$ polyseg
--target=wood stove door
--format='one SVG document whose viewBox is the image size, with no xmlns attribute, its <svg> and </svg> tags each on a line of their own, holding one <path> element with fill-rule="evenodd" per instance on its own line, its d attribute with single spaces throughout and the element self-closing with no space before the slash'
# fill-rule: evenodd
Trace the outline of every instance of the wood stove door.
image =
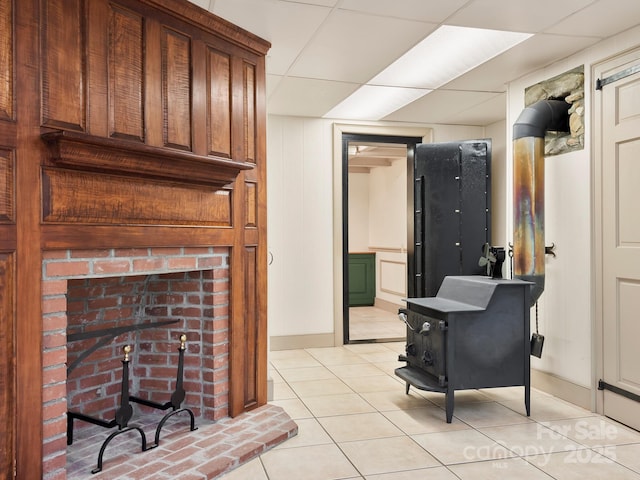
<svg viewBox="0 0 640 480">
<path fill-rule="evenodd" d="M 407 340 L 407 349 L 409 364 L 433 376 L 442 388 L 446 384 L 446 329 L 445 322 L 434 318 L 422 315 L 413 311 L 409 310 L 407 314 L 409 326 Z"/>
<path fill-rule="evenodd" d="M 486 274 L 486 269 L 478 266 L 478 260 L 482 254 L 483 244 L 491 242 L 490 225 L 490 174 L 491 140 L 474 140 L 472 141 L 417 145 L 412 168 L 408 169 L 408 176 L 413 185 L 409 185 L 408 210 L 414 214 L 408 216 L 408 242 L 410 249 L 408 257 L 408 293 L 410 298 L 435 296 L 445 276 L 456 275 Z"/>
</svg>

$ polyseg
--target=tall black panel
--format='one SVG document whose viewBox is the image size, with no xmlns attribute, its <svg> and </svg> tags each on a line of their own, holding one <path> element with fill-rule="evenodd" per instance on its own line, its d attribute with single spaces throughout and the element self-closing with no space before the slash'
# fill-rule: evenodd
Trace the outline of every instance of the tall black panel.
<svg viewBox="0 0 640 480">
<path fill-rule="evenodd" d="M 486 270 L 478 265 L 484 244 L 491 242 L 490 227 L 490 168 L 491 140 L 472 141 L 417 145 L 412 170 L 414 178 L 408 177 L 413 184 L 408 207 L 413 213 L 411 220 L 413 224 L 408 242 L 414 247 L 409 253 L 409 297 L 424 297 L 435 296 L 445 275 L 464 275 L 485 274 Z"/>
</svg>

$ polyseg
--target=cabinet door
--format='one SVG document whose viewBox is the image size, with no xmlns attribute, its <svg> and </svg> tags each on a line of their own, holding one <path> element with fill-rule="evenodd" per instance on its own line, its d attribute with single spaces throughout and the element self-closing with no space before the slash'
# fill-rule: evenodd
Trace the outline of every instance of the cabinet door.
<svg viewBox="0 0 640 480">
<path fill-rule="evenodd" d="M 413 228 L 409 228 L 409 241 L 413 246 L 413 255 L 409 256 L 409 289 L 409 297 L 435 296 L 445 276 L 483 274 L 487 271 L 477 265 L 485 243 L 490 243 L 490 140 L 472 141 L 417 145 L 413 171 L 413 203 L 407 207 L 413 212 Z"/>
<path fill-rule="evenodd" d="M 375 282 L 375 254 L 349 254 L 349 306 L 374 306 L 376 289 Z"/>
</svg>

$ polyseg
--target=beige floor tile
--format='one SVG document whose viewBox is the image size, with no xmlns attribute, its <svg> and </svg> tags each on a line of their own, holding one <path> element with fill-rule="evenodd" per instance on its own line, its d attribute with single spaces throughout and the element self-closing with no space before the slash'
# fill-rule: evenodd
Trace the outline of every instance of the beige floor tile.
<svg viewBox="0 0 640 480">
<path fill-rule="evenodd" d="M 333 365 L 328 367 L 331 372 L 340 378 L 347 378 L 377 376 L 381 375 L 381 370 L 377 366 L 367 363 L 362 364 L 348 365 Z"/>
<path fill-rule="evenodd" d="M 313 380 L 290 382 L 289 385 L 298 396 L 302 399 L 309 397 L 353 393 L 353 390 L 340 379 L 334 377 L 329 379 L 321 380 Z"/>
<path fill-rule="evenodd" d="M 413 439 L 441 462 L 445 465 L 510 458 L 514 456 L 508 449 L 475 430 L 460 430 L 458 431 L 442 432 L 416 435 L 412 436 Z"/>
<path fill-rule="evenodd" d="M 295 420 L 299 419 L 308 418 L 312 418 L 313 415 L 299 398 L 292 398 L 290 399 L 274 400 L 269 403 L 282 407 L 291 418 Z"/>
<path fill-rule="evenodd" d="M 381 374 L 381 375 L 362 377 L 351 377 L 343 379 L 344 383 L 346 384 L 357 393 L 391 391 L 396 389 L 402 392 L 404 389 L 404 383 L 388 375 Z"/>
<path fill-rule="evenodd" d="M 405 434 L 380 413 L 367 413 L 361 414 L 326 417 L 320 418 L 319 421 L 329 435 L 338 443 L 343 442 L 391 437 L 404 435 Z"/>
<path fill-rule="evenodd" d="M 531 421 L 524 415 L 518 413 L 500 404 L 492 402 L 480 402 L 478 403 L 470 403 L 456 404 L 454 410 L 454 416 L 471 426 L 475 428 L 506 425 L 522 423 L 527 423 Z"/>
<path fill-rule="evenodd" d="M 358 355 L 370 363 L 381 363 L 392 362 L 397 361 L 398 355 L 388 349 L 381 350 L 383 351 L 368 352 L 358 353 Z M 401 362 L 397 362 L 401 365 L 398 366 L 402 366 Z"/>
<path fill-rule="evenodd" d="M 314 397 L 309 397 L 304 399 L 304 403 L 315 417 L 321 417 L 353 414 L 374 412 L 376 410 L 356 393 L 351 394 L 329 395 Z"/>
<path fill-rule="evenodd" d="M 290 387 L 287 383 L 283 382 L 273 383 L 273 400 L 296 399 L 297 397 L 294 391 Z"/>
<path fill-rule="evenodd" d="M 413 470 L 375 475 L 368 475 L 364 478 L 367 480 L 421 480 L 425 479 L 432 480 L 459 480 L 451 471 L 444 467 L 433 467 L 427 469 Z"/>
<path fill-rule="evenodd" d="M 244 464 L 219 478 L 226 480 L 269 480 L 265 472 L 260 459 L 257 458 Z"/>
<path fill-rule="evenodd" d="M 285 369 L 280 370 L 281 377 L 287 382 L 291 382 L 309 380 L 315 380 L 332 379 L 336 377 L 330 370 L 323 366 L 316 366 L 314 367 L 309 367 Z"/>
<path fill-rule="evenodd" d="M 383 343 L 360 343 L 358 344 L 354 344 L 344 345 L 344 348 L 350 351 L 359 355 L 365 354 L 385 352 L 388 354 L 389 350 Z"/>
<path fill-rule="evenodd" d="M 517 458 L 500 460 L 453 465 L 448 468 L 461 480 L 550 480 L 550 477 L 535 467 L 521 459 Z M 584 477 L 584 480 L 590 477 Z"/>
<path fill-rule="evenodd" d="M 397 354 L 393 354 L 396 355 L 392 361 L 376 362 L 372 362 L 373 366 L 374 365 L 385 373 L 389 375 L 395 375 L 395 370 L 406 365 L 404 362 L 399 362 L 397 359 Z"/>
<path fill-rule="evenodd" d="M 367 475 L 396 472 L 426 468 L 433 466 L 440 466 L 437 460 L 408 437 L 393 437 L 391 438 L 340 443 L 339 446 L 361 474 Z"/>
<path fill-rule="evenodd" d="M 333 444 L 334 442 L 317 420 L 313 418 L 308 419 L 302 419 L 296 420 L 298 427 L 298 434 L 275 447 L 276 449 L 287 448 L 295 448 L 305 446 L 320 445 Z"/>
<path fill-rule="evenodd" d="M 531 406 L 530 419 L 537 421 L 547 421 L 554 420 L 578 418 L 590 416 L 594 416 L 596 414 L 587 410 L 554 397 L 550 396 L 537 397 L 532 399 Z M 523 401 L 510 401 L 506 402 L 502 402 L 502 404 L 515 411 L 521 414 L 525 415 L 525 406 Z"/>
<path fill-rule="evenodd" d="M 598 449 L 596 451 L 614 460 L 618 463 L 640 474 L 640 444 L 632 444 L 630 445 L 623 445 L 609 446 Z"/>
<path fill-rule="evenodd" d="M 593 416 L 584 418 L 565 420 L 554 420 L 547 422 L 542 422 L 542 424 L 557 432 L 570 438 L 583 445 L 591 447 L 611 445 L 616 445 L 640 443 L 640 433 L 612 420 L 598 416 Z"/>
<path fill-rule="evenodd" d="M 309 354 L 326 366 L 337 365 L 354 365 L 368 363 L 362 357 L 344 347 L 328 347 L 324 348 L 312 348 L 306 349 Z"/>
<path fill-rule="evenodd" d="M 560 480 L 640 480 L 640 474 L 629 469 L 605 457 L 590 449 L 572 451 L 541 455 L 527 458 L 528 461 L 555 479 Z"/>
<path fill-rule="evenodd" d="M 428 407 L 415 408 L 404 410 L 398 410 L 382 412 L 388 419 L 402 430 L 409 435 L 446 431 L 469 429 L 470 426 L 461 421 L 457 420 L 450 423 L 446 423 L 445 411 L 437 406 L 426 406 Z"/>
<path fill-rule="evenodd" d="M 402 410 L 432 406 L 433 404 L 421 396 L 411 391 L 407 394 L 404 393 L 404 389 L 395 389 L 392 391 L 386 391 L 361 393 L 362 397 L 379 411 L 383 412 L 385 411 Z"/>
<path fill-rule="evenodd" d="M 359 478 L 358 473 L 350 462 L 335 444 L 293 448 L 275 449 L 265 453 L 261 457 L 264 466 L 270 480 L 326 480 L 350 478 Z"/>
<path fill-rule="evenodd" d="M 321 363 L 306 352 L 301 352 L 304 354 L 288 357 L 274 357 L 270 358 L 270 363 L 281 373 L 282 369 L 290 368 L 313 367 L 321 366 Z M 277 351 L 272 353 L 278 353 Z"/>
<path fill-rule="evenodd" d="M 515 453 L 519 456 L 523 457 L 555 452 L 577 450 L 586 447 L 538 423 L 529 423 L 525 424 L 496 427 L 482 428 L 478 430 Z"/>
<path fill-rule="evenodd" d="M 511 401 L 516 402 L 524 402 L 524 387 L 520 386 L 516 386 L 512 387 L 503 387 L 480 389 L 479 391 L 493 400 L 499 402 L 507 402 Z M 552 397 L 548 394 L 531 387 L 530 392 L 531 398 L 536 400 Z"/>
</svg>

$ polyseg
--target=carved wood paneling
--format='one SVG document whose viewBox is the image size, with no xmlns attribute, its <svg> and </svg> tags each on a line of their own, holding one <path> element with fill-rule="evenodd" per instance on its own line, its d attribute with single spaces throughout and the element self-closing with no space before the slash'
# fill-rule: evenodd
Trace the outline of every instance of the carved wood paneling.
<svg viewBox="0 0 640 480">
<path fill-rule="evenodd" d="M 257 280 L 258 276 L 257 247 L 253 246 L 246 246 L 244 252 L 244 277 L 245 281 L 244 290 L 245 294 L 244 303 L 244 335 L 246 343 L 244 365 L 245 369 L 244 374 L 244 380 L 245 384 L 244 393 L 244 407 L 248 408 L 254 405 L 258 402 L 257 378 L 257 373 L 260 369 L 258 363 L 258 357 L 257 348 L 259 336 L 258 325 L 259 327 L 258 317 L 259 313 L 257 300 L 258 290 Z"/>
<path fill-rule="evenodd" d="M 244 67 L 244 123 L 245 145 L 245 151 L 246 161 L 255 163 L 256 159 L 256 71 L 255 66 L 245 62 Z"/>
<path fill-rule="evenodd" d="M 207 91 L 208 95 L 207 130 L 209 141 L 209 153 L 231 158 L 231 62 L 228 54 L 223 53 L 208 48 L 207 53 Z"/>
<path fill-rule="evenodd" d="M 43 172 L 43 218 L 45 222 L 116 224 L 121 223 L 226 226 L 231 225 L 231 195 L 229 191 L 221 190 L 214 192 L 207 188 L 201 189 L 158 181 L 151 183 L 142 178 L 130 178 L 67 170 L 46 168 Z"/>
<path fill-rule="evenodd" d="M 12 0 L 0 0 L 0 119 L 13 119 L 14 115 L 14 66 L 13 43 L 13 27 L 12 23 L 13 13 L 13 4 Z"/>
<path fill-rule="evenodd" d="M 256 183 L 246 182 L 246 191 L 245 195 L 246 201 L 246 209 L 245 207 L 246 218 L 245 227 L 255 228 L 257 225 L 257 187 Z"/>
<path fill-rule="evenodd" d="M 164 142 L 165 146 L 191 150 L 191 77 L 190 72 L 191 50 L 191 43 L 190 38 L 175 31 L 165 28 L 162 33 L 162 66 Z"/>
<path fill-rule="evenodd" d="M 15 194 L 14 183 L 15 179 L 14 174 L 14 158 L 13 151 L 9 150 L 0 149 L 0 223 L 13 222 L 15 218 Z"/>
<path fill-rule="evenodd" d="M 43 3 L 43 35 L 42 74 L 43 78 L 42 91 L 42 101 L 43 123 L 47 126 L 83 130 L 85 114 L 84 89 L 84 64 L 83 57 L 84 37 L 82 4 L 81 0 L 48 0 Z"/>
<path fill-rule="evenodd" d="M 129 138 L 140 141 L 144 139 L 143 82 L 143 20 L 141 16 L 132 12 L 113 7 L 110 16 L 109 41 L 109 114 L 110 136 L 114 137 Z"/>
<path fill-rule="evenodd" d="M 3 420 L 0 424 L 0 478 L 12 478 L 14 454 L 15 426 L 14 369 L 15 350 L 14 339 L 14 254 L 0 253 L 0 344 L 4 353 L 0 357 L 0 416 Z"/>
</svg>

